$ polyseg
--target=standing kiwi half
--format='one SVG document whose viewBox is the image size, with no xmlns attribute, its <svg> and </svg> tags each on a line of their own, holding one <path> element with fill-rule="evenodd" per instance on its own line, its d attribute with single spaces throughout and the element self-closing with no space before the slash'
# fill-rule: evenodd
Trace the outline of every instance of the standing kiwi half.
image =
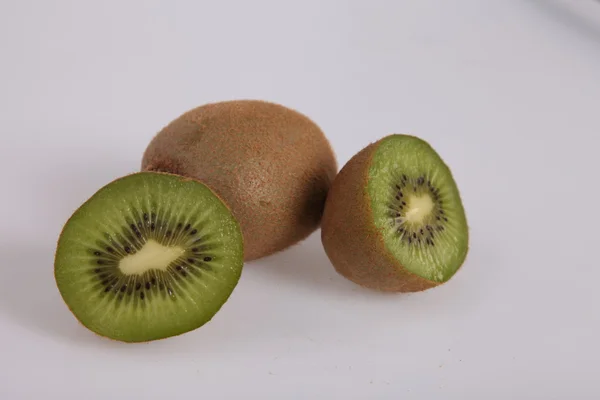
<svg viewBox="0 0 600 400">
<path fill-rule="evenodd" d="M 342 168 L 331 189 L 326 203 L 322 224 L 322 241 L 327 254 L 337 271 L 347 278 L 362 286 L 383 291 L 402 292 L 412 292 L 424 290 L 446 282 L 455 274 L 465 260 L 468 250 L 468 227 L 460 195 L 453 177 L 448 167 L 428 143 L 418 138 L 407 135 L 390 135 L 370 145 L 357 154 Z"/>
<path fill-rule="evenodd" d="M 78 209 L 67 222 L 59 238 L 55 259 L 55 277 L 58 288 L 66 304 L 81 323 L 97 334 L 113 339 L 128 342 L 148 341 L 178 335 L 200 327 L 213 317 L 229 297 L 240 278 L 243 262 L 243 240 L 239 225 L 225 204 L 208 188 L 199 182 L 173 175 L 143 172 L 124 177 L 103 187 Z"/>
<path fill-rule="evenodd" d="M 320 128 L 304 115 L 283 106 L 267 102 L 252 100 L 242 100 L 208 104 L 189 111 L 174 120 L 155 136 L 145 151 L 142 162 L 142 169 L 146 171 L 162 171 L 194 178 L 206 183 L 227 203 L 240 223 L 245 243 L 245 260 L 253 260 L 281 250 L 305 238 L 319 226 L 327 193 L 337 171 L 337 164 L 332 149 Z"/>
</svg>

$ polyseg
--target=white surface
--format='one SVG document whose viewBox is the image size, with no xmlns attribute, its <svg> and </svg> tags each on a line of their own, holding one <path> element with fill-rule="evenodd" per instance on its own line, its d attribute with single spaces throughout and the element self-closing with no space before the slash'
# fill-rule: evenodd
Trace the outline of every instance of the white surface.
<svg viewBox="0 0 600 400">
<path fill-rule="evenodd" d="M 286 1 L 12 1 L 0 2 L 0 165 L 5 174 L 0 206 L 0 399 L 202 399 L 600 399 L 597 381 L 600 328 L 599 208 L 600 82 L 600 2 L 589 0 Z M 259 98 L 282 103 L 310 115 L 329 136 L 341 165 L 364 146 L 391 132 L 408 132 L 429 140 L 450 165 L 461 188 L 471 228 L 471 252 L 463 269 L 448 285 L 418 295 L 383 295 L 358 288 L 335 273 L 322 250 L 318 233 L 287 252 L 248 265 L 232 298 L 210 324 L 185 336 L 141 345 L 126 345 L 100 339 L 79 325 L 61 301 L 52 274 L 54 245 L 64 222 L 81 203 L 110 180 L 137 170 L 145 145 L 160 128 L 187 109 L 208 102 L 235 98 Z"/>
</svg>

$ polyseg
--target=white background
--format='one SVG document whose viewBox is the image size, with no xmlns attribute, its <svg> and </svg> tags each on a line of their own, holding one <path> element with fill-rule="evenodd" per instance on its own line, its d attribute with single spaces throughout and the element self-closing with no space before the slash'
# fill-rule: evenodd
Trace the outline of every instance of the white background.
<svg viewBox="0 0 600 400">
<path fill-rule="evenodd" d="M 519 399 L 597 399 L 600 346 L 599 184 L 600 108 L 600 1 L 588 0 L 263 1 L 5 1 L 0 1 L 0 165 L 4 174 L 0 202 L 0 398 L 5 399 Z M 471 229 L 471 250 L 463 269 L 449 284 L 421 294 L 383 295 L 357 287 L 334 272 L 321 246 L 319 232 L 285 252 L 247 265 L 232 298 L 207 326 L 183 336 L 146 344 L 128 345 L 99 338 L 78 324 L 62 301 L 53 281 L 53 256 L 59 231 L 71 213 L 100 187 L 118 177 L 138 170 L 143 150 L 154 134 L 184 111 L 207 102 L 251 97 L 278 102 L 307 114 L 321 126 L 331 140 L 341 166 L 362 147 L 390 133 L 410 133 L 427 139 L 450 165 L 461 190 Z"/>
</svg>

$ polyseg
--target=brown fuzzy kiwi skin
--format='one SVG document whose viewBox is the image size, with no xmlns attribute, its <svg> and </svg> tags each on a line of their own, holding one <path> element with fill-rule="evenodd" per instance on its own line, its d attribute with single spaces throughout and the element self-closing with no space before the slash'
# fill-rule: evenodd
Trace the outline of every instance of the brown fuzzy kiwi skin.
<svg viewBox="0 0 600 400">
<path fill-rule="evenodd" d="M 364 287 L 384 292 L 417 292 L 432 288 L 441 284 L 421 277 L 405 269 L 385 247 L 382 235 L 374 225 L 370 200 L 367 191 L 368 174 L 372 159 L 381 141 L 371 144 L 352 157 L 339 173 L 331 188 L 326 202 L 321 229 L 321 238 L 326 253 L 338 273 L 357 284 Z"/>
<path fill-rule="evenodd" d="M 146 344 L 151 342 L 163 340 L 178 336 L 185 335 L 206 325 L 217 315 L 220 309 L 212 316 L 212 318 L 196 329 L 165 337 L 146 341 L 131 341 L 113 338 L 99 333 L 89 327 L 82 322 L 73 311 L 68 303 L 64 302 L 71 313 L 78 323 L 80 325 L 84 327 L 98 337 L 106 341 L 130 344 Z M 80 206 L 74 211 L 62 228 L 57 241 L 57 248 L 54 255 L 54 274 L 55 285 L 58 290 L 58 284 L 56 274 L 56 267 L 58 247 L 62 235 L 69 222 L 80 208 L 91 200 L 93 196 L 89 198 Z M 141 172 L 144 173 L 157 173 L 167 175 L 177 176 L 183 181 L 194 180 L 189 178 L 179 176 L 174 174 L 159 172 L 152 172 Z M 224 205 L 227 209 L 228 207 L 227 203 L 222 199 L 209 187 L 205 185 Z M 113 183 L 132 175 L 140 173 L 138 172 L 119 177 L 108 184 Z M 229 298 L 228 297 L 221 307 L 227 302 Z M 62 296 L 59 289 L 59 294 Z M 242 242 L 242 249 L 244 245 Z"/>
<path fill-rule="evenodd" d="M 319 227 L 327 194 L 337 172 L 337 161 L 328 141 L 319 127 L 305 115 L 278 104 L 257 100 L 236 100 L 207 104 L 188 111 L 167 125 L 152 139 L 143 156 L 141 168 L 145 171 L 162 171 L 192 177 L 211 187 L 229 206 L 241 226 L 245 244 L 245 261 L 251 261 L 280 251 L 304 239 Z"/>
</svg>

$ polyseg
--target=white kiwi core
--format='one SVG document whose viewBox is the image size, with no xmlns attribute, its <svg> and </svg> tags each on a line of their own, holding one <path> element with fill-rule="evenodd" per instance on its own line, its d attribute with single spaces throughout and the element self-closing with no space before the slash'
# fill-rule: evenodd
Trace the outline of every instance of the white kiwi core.
<svg viewBox="0 0 600 400">
<path fill-rule="evenodd" d="M 405 216 L 405 221 L 409 223 L 422 223 L 426 217 L 430 215 L 435 205 L 430 195 L 428 194 L 423 194 L 419 196 L 412 194 L 408 196 L 407 209 Z"/>
<path fill-rule="evenodd" d="M 181 256 L 186 251 L 182 247 L 176 246 L 164 246 L 153 240 L 148 240 L 140 250 L 134 254 L 129 255 L 120 260 L 119 268 L 123 274 L 127 275 L 142 274 L 149 270 L 153 269 L 166 271 L 169 265 Z"/>
</svg>

